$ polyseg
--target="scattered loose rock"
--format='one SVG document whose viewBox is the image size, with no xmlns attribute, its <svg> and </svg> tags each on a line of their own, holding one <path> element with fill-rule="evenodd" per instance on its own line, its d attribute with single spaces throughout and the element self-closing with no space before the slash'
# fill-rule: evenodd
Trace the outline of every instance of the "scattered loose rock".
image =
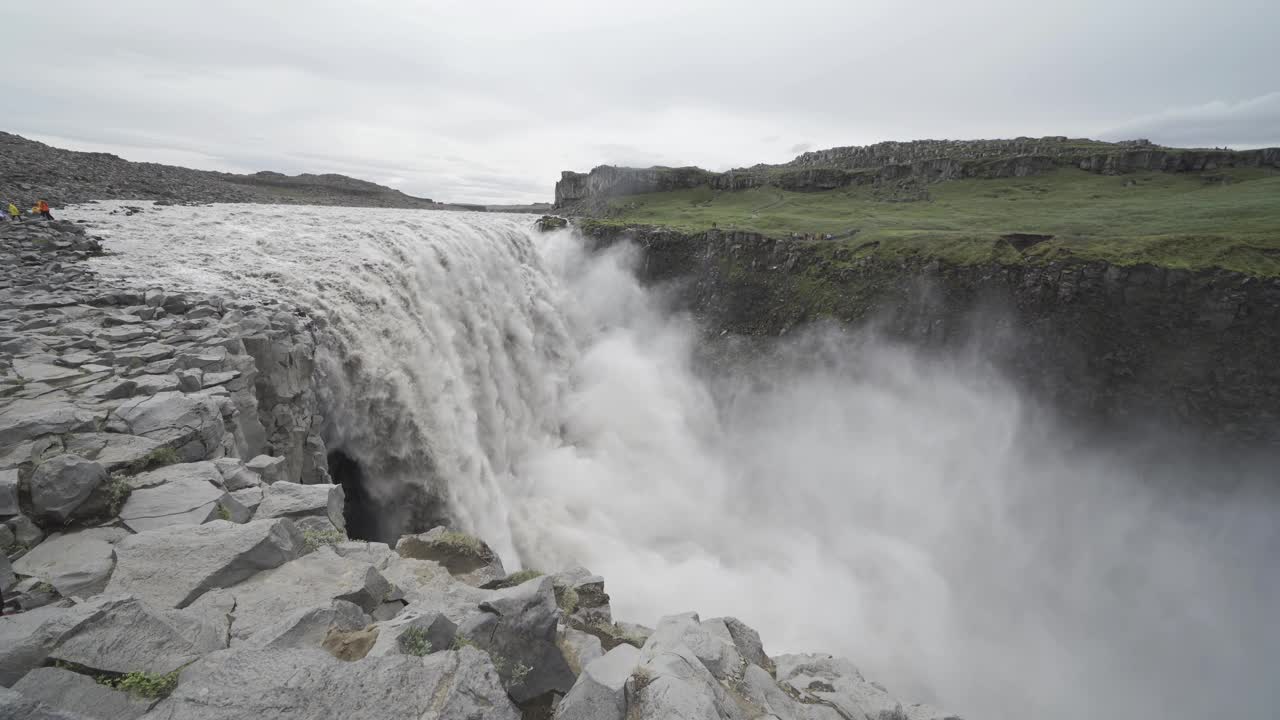
<svg viewBox="0 0 1280 720">
<path fill-rule="evenodd" d="M 14 562 L 13 567 L 16 572 L 49 583 L 63 596 L 91 597 L 105 589 L 114 566 L 114 549 L 112 544 L 127 535 L 127 531 L 115 528 L 103 528 L 53 535 Z"/>
<path fill-rule="evenodd" d="M 512 698 L 519 704 L 551 692 L 564 694 L 572 687 L 575 677 L 556 642 L 556 627 L 559 614 L 550 577 L 541 576 L 513 588 L 495 591 L 490 599 L 480 604 L 481 612 L 463 623 L 458 630 L 458 635 L 467 639 L 496 658 L 495 664 Z"/>
<path fill-rule="evenodd" d="M 254 521 L 244 525 L 218 520 L 199 526 L 172 526 L 142 533 L 121 540 L 115 547 L 117 564 L 107 590 L 112 593 L 130 593 L 159 607 L 184 608 L 209 590 L 230 587 L 264 570 L 275 568 L 302 555 L 304 539 L 288 519 Z"/>
<path fill-rule="evenodd" d="M 173 465 L 137 476 L 130 483 L 136 486 L 119 512 L 121 521 L 134 532 L 142 532 L 179 524 L 199 524 L 218 517 L 218 503 L 226 493 L 217 486 L 222 482 L 222 476 L 212 462 L 193 463 Z"/>
<path fill-rule="evenodd" d="M 38 702 L 61 711 L 83 715 L 88 718 L 136 720 L 152 708 L 155 702 L 104 686 L 89 676 L 54 667 L 44 667 L 31 670 L 11 688 L 29 701 Z"/>
<path fill-rule="evenodd" d="M 518 720 L 520 715 L 503 690 L 488 655 L 471 647 L 420 658 L 409 656 L 368 657 L 354 662 L 343 662 L 320 650 L 294 650 L 278 651 L 243 648 L 214 653 L 183 672 L 176 691 L 153 710 L 149 720 L 218 720 L 265 717 L 305 720 L 344 718 L 348 720 L 380 720 L 403 717 L 471 718 L 489 720 Z"/>
<path fill-rule="evenodd" d="M 477 587 L 506 576 L 501 561 L 488 545 L 477 538 L 438 526 L 424 534 L 402 536 L 395 547 L 400 557 L 434 561 L 445 567 L 451 575 Z"/>
<path fill-rule="evenodd" d="M 81 508 L 94 492 L 109 479 L 106 470 L 100 465 L 75 455 L 65 454 L 49 459 L 36 468 L 31 480 L 32 507 L 38 516 L 47 518 L 53 523 L 62 523 L 72 518 L 85 515 Z"/>
<path fill-rule="evenodd" d="M 345 531 L 345 522 L 343 518 L 344 492 L 341 485 L 304 485 L 288 482 L 277 482 L 265 488 L 263 499 L 255 514 L 255 518 L 260 519 L 276 517 L 300 518 L 305 517 L 326 517 L 339 531 Z"/>
</svg>

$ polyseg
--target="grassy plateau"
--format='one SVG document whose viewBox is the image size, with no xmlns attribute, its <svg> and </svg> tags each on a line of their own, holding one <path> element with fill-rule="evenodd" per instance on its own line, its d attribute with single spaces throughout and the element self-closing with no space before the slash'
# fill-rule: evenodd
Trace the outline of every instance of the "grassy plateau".
<svg viewBox="0 0 1280 720">
<path fill-rule="evenodd" d="M 691 233 L 711 229 L 756 231 L 770 236 L 811 235 L 856 257 L 934 257 L 963 265 L 989 261 L 1030 262 L 1069 258 L 1106 260 L 1121 265 L 1144 263 L 1183 269 L 1223 268 L 1262 277 L 1280 277 L 1280 172 L 1253 168 L 1220 170 L 1212 173 L 1142 173 L 1108 176 L 1069 168 L 1027 178 L 953 180 L 926 186 L 927 200 L 893 201 L 871 185 L 818 192 L 791 192 L 769 187 L 740 191 L 718 191 L 707 187 L 613 198 L 605 223 L 662 225 Z M 1004 238 L 1012 233 L 1053 236 L 1020 250 Z"/>
</svg>

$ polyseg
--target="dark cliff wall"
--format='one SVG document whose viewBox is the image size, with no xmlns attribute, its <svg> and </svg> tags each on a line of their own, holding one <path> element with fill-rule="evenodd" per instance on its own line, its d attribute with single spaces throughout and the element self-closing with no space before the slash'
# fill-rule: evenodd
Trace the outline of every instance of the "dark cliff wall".
<svg viewBox="0 0 1280 720">
<path fill-rule="evenodd" d="M 1123 267 L 1101 262 L 955 266 L 924 260 L 850 259 L 823 242 L 769 239 L 755 234 L 711 232 L 690 236 L 655 228 L 620 230 L 600 226 L 589 231 L 598 247 L 629 239 L 641 249 L 641 277 L 651 283 L 671 282 L 679 304 L 695 313 L 709 333 L 775 337 L 821 318 L 876 326 L 891 337 L 941 351 L 979 343 L 990 358 L 1035 393 L 1080 420 L 1116 425 L 1149 420 L 1185 428 L 1210 438 L 1280 447 L 1280 284 L 1280 280 L 1256 278 L 1227 271 L 1183 271 L 1142 265 Z"/>
<path fill-rule="evenodd" d="M 642 169 L 607 166 L 598 166 L 589 173 L 563 172 L 555 188 L 555 207 L 561 208 L 614 196 L 691 188 L 714 182 L 717 174 L 694 167 L 673 168 L 655 167 Z"/>
</svg>

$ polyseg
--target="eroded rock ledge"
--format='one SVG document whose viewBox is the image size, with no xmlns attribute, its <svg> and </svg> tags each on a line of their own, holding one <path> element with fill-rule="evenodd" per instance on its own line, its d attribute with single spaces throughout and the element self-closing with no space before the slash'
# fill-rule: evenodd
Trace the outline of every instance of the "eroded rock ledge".
<svg viewBox="0 0 1280 720">
<path fill-rule="evenodd" d="M 0 568 L 7 613 L 0 620 L 0 718 L 180 720 L 270 718 L 642 719 L 921 720 L 944 717 L 930 706 L 901 704 L 846 661 L 824 655 L 768 656 L 757 633 L 735 618 L 702 619 L 693 612 L 660 619 L 655 629 L 614 619 L 604 579 L 579 567 L 548 576 L 531 570 L 510 574 L 483 540 L 442 528 L 400 539 L 395 546 L 347 539 L 345 493 L 329 479 L 312 372 L 316 338 L 306 318 L 287 307 L 253 305 L 205 294 L 111 286 L 94 277 L 82 261 L 102 248 L 76 224 L 34 222 L 0 229 Z"/>
<path fill-rule="evenodd" d="M 1280 352 L 1280 279 L 1218 269 L 1187 270 L 1143 264 L 1121 266 L 1098 260 L 957 264 L 926 257 L 882 258 L 856 255 L 829 242 L 770 237 L 742 231 L 681 232 L 662 227 L 590 225 L 584 231 L 594 249 L 628 241 L 639 249 L 641 280 L 670 288 L 678 309 L 693 311 L 709 338 L 731 337 L 767 342 L 821 320 L 870 329 L 925 350 L 972 350 L 975 346 L 1038 397 L 1090 427 L 1131 428 L 1138 422 L 1157 422 L 1231 447 L 1280 448 L 1280 365 L 1272 361 Z"/>
</svg>

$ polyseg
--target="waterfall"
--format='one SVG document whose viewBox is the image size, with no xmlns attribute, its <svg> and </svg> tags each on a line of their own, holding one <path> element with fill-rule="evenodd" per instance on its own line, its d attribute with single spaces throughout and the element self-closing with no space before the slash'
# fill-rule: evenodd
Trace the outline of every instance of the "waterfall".
<svg viewBox="0 0 1280 720">
<path fill-rule="evenodd" d="M 1251 471 L 1188 457 L 1155 469 L 1124 449 L 1098 447 L 1077 438 L 975 355 L 932 358 L 851 329 L 804 332 L 758 362 L 742 359 L 731 372 L 710 373 L 693 362 L 700 333 L 634 279 L 632 251 L 624 247 L 588 256 L 571 230 L 537 235 L 528 216 L 238 205 L 152 209 L 125 220 L 104 203 L 67 213 L 93 222 L 117 254 L 95 261 L 100 272 L 171 286 L 290 301 L 313 316 L 324 340 L 317 375 L 326 413 L 325 442 L 358 465 L 384 537 L 442 517 L 484 537 L 510 565 L 555 570 L 577 562 L 606 577 L 616 616 L 652 624 L 662 613 L 734 614 L 760 630 L 769 652 L 816 651 L 847 655 L 896 694 L 990 718 L 1264 716 L 1280 701 L 1270 670 L 1280 653 L 1280 630 L 1270 618 L 1280 596 L 1273 558 L 1280 547 L 1275 498 L 1243 483 Z M 1235 491 L 1182 493 L 1178 487 L 1226 486 L 1223 473 L 1241 482 Z"/>
</svg>

